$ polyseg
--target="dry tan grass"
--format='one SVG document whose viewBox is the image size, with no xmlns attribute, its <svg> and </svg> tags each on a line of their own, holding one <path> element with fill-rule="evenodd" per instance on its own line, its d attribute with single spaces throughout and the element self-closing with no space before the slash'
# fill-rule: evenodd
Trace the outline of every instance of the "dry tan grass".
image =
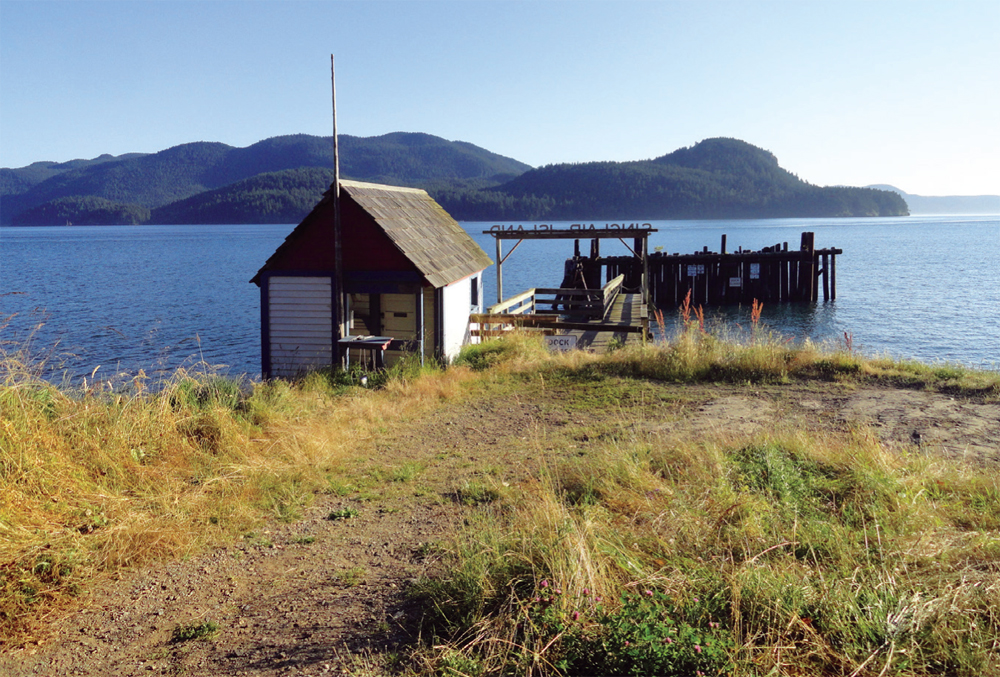
<svg viewBox="0 0 1000 677">
<path fill-rule="evenodd" d="M 27 636 L 34 621 L 52 607 L 68 603 L 96 577 L 156 560 L 175 558 L 234 539 L 266 518 L 293 519 L 356 454 L 358 444 L 390 424 L 416 416 L 458 394 L 473 374 L 460 368 L 393 380 L 381 391 L 354 388 L 341 394 L 324 378 L 310 377 L 292 388 L 285 382 L 245 385 L 181 372 L 162 388 L 151 392 L 141 376 L 110 391 L 104 384 L 68 391 L 43 382 L 8 355 L 0 390 L 0 560 L 3 564 L 0 597 L 3 640 Z"/>
</svg>

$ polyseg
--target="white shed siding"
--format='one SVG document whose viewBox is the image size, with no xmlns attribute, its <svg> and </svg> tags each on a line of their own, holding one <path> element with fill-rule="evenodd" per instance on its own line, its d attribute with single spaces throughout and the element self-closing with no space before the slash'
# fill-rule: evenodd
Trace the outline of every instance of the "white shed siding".
<svg viewBox="0 0 1000 677">
<path fill-rule="evenodd" d="M 268 283 L 268 310 L 271 376 L 291 377 L 305 370 L 331 366 L 333 358 L 332 331 L 332 281 L 330 277 L 271 276 Z"/>
<path fill-rule="evenodd" d="M 474 278 L 479 285 L 480 279 L 478 274 L 446 286 L 441 290 L 443 295 L 443 348 L 446 358 L 450 360 L 455 358 L 464 344 L 469 341 L 469 318 L 470 312 L 481 312 L 481 292 L 479 306 L 473 306 L 471 302 L 471 292 Z"/>
</svg>

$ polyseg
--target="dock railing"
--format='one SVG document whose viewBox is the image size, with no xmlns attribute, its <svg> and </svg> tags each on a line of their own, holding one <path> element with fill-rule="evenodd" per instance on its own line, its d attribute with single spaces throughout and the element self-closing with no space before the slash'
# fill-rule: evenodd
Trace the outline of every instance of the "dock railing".
<svg viewBox="0 0 1000 677">
<path fill-rule="evenodd" d="M 593 318 L 603 318 L 621 290 L 624 280 L 624 275 L 619 275 L 600 289 L 586 290 L 563 288 L 533 288 L 503 301 L 488 308 L 488 314 L 495 315 L 551 314 L 578 316 Z"/>
<path fill-rule="evenodd" d="M 487 313 L 470 315 L 471 335 L 480 338 L 500 336 L 516 327 L 527 328 L 549 335 L 565 330 L 599 329 L 603 325 L 591 323 L 595 320 L 599 323 L 606 318 L 623 286 L 625 275 L 619 275 L 600 289 L 588 290 L 561 288 L 532 288 L 488 308 Z M 640 322 L 640 326 L 635 328 L 616 325 L 616 330 L 624 332 L 641 331 L 645 334 L 649 324 Z"/>
</svg>

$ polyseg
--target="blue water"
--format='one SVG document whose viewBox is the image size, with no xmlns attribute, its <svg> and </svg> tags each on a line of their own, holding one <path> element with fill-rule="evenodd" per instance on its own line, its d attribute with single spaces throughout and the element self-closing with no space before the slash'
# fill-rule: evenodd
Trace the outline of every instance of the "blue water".
<svg viewBox="0 0 1000 677">
<path fill-rule="evenodd" d="M 0 341 L 7 350 L 29 344 L 33 356 L 47 358 L 52 378 L 91 376 L 96 367 L 98 379 L 144 371 L 151 376 L 204 362 L 230 374 L 260 374 L 259 292 L 248 281 L 293 227 L 286 225 L 241 225 L 237 226 L 189 226 L 0 228 Z M 1000 216 L 923 217 L 872 219 L 804 219 L 653 222 L 650 250 L 685 253 L 717 248 L 725 232 L 728 249 L 757 249 L 786 241 L 796 249 L 801 231 L 815 231 L 817 248 L 839 247 L 845 251 L 837 260 L 837 299 L 833 303 L 765 305 L 762 321 L 791 338 L 843 342 L 845 331 L 864 352 L 934 362 L 949 362 L 995 370 L 1000 369 Z M 534 286 L 558 286 L 564 259 L 572 255 L 572 241 L 525 241 L 504 264 L 505 297 Z M 463 224 L 489 255 L 495 257 L 494 238 L 482 234 L 493 222 Z M 750 312 L 744 307 L 709 313 L 727 321 L 746 324 Z M 495 269 L 489 269 L 484 281 L 486 303 L 496 302 Z M 602 254 L 626 254 L 616 239 L 602 242 Z M 505 255 L 514 242 L 504 241 Z"/>
</svg>

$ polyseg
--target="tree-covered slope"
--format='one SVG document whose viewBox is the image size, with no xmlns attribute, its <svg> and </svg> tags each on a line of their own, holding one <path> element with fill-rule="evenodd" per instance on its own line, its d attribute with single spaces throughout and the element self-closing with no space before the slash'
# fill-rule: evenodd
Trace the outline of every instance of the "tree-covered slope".
<svg viewBox="0 0 1000 677">
<path fill-rule="evenodd" d="M 371 138 L 340 136 L 341 172 L 345 178 L 390 184 L 421 185 L 431 181 L 452 180 L 488 179 L 498 175 L 518 175 L 530 169 L 529 165 L 485 150 L 467 142 L 449 141 L 427 134 L 398 132 Z"/>
<path fill-rule="evenodd" d="M 295 223 L 301 220 L 318 202 L 333 180 L 333 169 L 309 167 L 262 174 L 152 210 L 150 222 L 158 224 L 284 223 Z"/>
<path fill-rule="evenodd" d="M 479 191 L 443 191 L 439 197 L 442 205 L 460 219 L 520 218 L 525 219 L 658 219 L 681 218 L 744 218 L 907 215 L 907 204 L 895 193 L 864 188 L 823 188 L 808 184 L 780 167 L 773 154 L 736 139 L 710 139 L 650 161 L 550 165 L 527 172 L 500 186 Z"/>
<path fill-rule="evenodd" d="M 737 139 L 714 138 L 651 160 L 552 165 L 536 169 L 467 143 L 447 141 L 427 134 L 397 133 L 368 138 L 341 136 L 341 168 L 344 178 L 424 188 L 458 220 L 741 218 L 907 215 L 907 203 L 895 192 L 870 188 L 820 187 L 809 184 L 781 167 L 773 154 Z M 331 138 L 305 135 L 274 137 L 245 148 L 235 148 L 219 143 L 189 143 L 154 154 L 82 162 L 74 167 L 39 163 L 3 174 L 6 193 L 0 206 L 0 222 L 11 223 L 18 214 L 31 214 L 30 220 L 65 213 L 65 219 L 82 224 L 89 216 L 67 213 L 72 203 L 89 210 L 80 197 L 102 198 L 134 214 L 149 208 L 156 223 L 236 223 L 297 222 L 313 207 L 332 180 Z"/>
<path fill-rule="evenodd" d="M 265 173 L 304 168 L 332 168 L 332 141 L 330 137 L 292 135 L 268 139 L 244 148 L 236 148 L 220 143 L 197 142 L 177 146 L 154 154 L 87 161 L 74 161 L 75 166 L 58 166 L 51 163 L 37 163 L 24 168 L 3 170 L 3 199 L 0 205 L 0 223 L 11 223 L 17 214 L 64 197 L 93 196 L 121 203 L 132 203 L 153 209 Z M 349 178 L 414 186 L 424 181 L 476 180 L 497 175 L 517 175 L 530 167 L 468 143 L 449 141 L 426 134 L 395 133 L 377 137 L 340 136 L 342 174 Z"/>
<path fill-rule="evenodd" d="M 137 225 L 147 222 L 150 217 L 150 210 L 140 205 L 118 203 L 98 197 L 90 196 L 73 196 L 56 199 L 24 211 L 16 216 L 13 225 L 24 226 L 87 225 Z"/>
<path fill-rule="evenodd" d="M 210 178 L 212 171 L 231 148 L 225 144 L 197 142 L 178 146 L 153 154 L 78 168 L 63 172 L 39 183 L 20 195 L 5 196 L 0 214 L 3 223 L 11 222 L 18 213 L 60 198 L 74 196 L 93 196 L 121 203 L 132 203 L 151 208 L 187 197 L 222 184 L 212 185 Z"/>
<path fill-rule="evenodd" d="M 133 153 L 119 156 L 105 154 L 91 160 L 77 159 L 61 163 L 41 161 L 21 168 L 0 168 L 0 197 L 24 193 L 36 185 L 50 178 L 66 172 L 100 164 L 139 157 L 144 154 Z"/>
</svg>

